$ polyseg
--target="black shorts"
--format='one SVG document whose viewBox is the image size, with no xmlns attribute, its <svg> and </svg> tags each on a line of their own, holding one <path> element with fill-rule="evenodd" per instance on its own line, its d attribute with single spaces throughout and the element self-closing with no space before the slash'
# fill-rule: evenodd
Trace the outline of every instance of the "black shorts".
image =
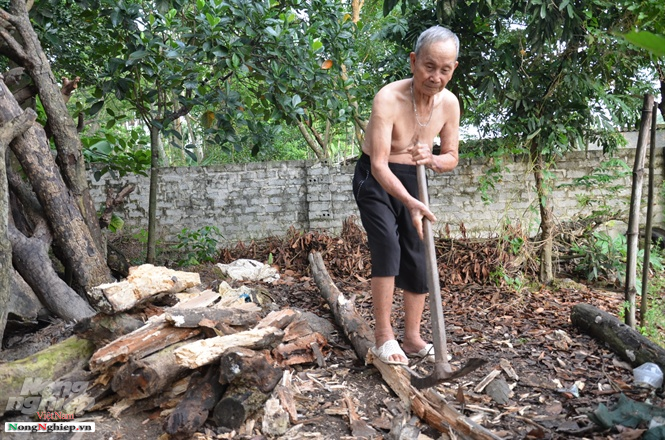
<svg viewBox="0 0 665 440">
<path fill-rule="evenodd" d="M 354 196 L 359 209 L 362 224 L 366 232 L 371 255 L 372 267 L 371 275 L 376 277 L 395 276 L 395 286 L 413 293 L 427 293 L 426 261 L 424 245 L 412 223 L 411 215 L 402 202 L 388 194 L 372 175 L 369 155 L 363 154 L 356 165 L 353 181 Z M 418 189 L 415 165 L 409 165 L 389 163 L 390 169 L 401 182 L 412 196 L 418 198 Z"/>
</svg>

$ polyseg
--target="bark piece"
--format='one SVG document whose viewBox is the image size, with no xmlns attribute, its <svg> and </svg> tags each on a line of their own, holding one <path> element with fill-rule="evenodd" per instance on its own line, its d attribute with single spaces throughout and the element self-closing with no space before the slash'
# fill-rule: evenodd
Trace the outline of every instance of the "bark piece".
<svg viewBox="0 0 665 440">
<path fill-rule="evenodd" d="M 190 343 L 178 348 L 175 352 L 177 362 L 190 368 L 197 368 L 211 363 L 217 359 L 228 349 L 239 347 L 244 347 L 256 349 L 262 349 L 271 347 L 280 341 L 283 335 L 283 331 L 274 327 L 267 327 L 259 329 L 253 329 L 233 334 L 205 339 Z"/>
<path fill-rule="evenodd" d="M 151 319 L 142 327 L 113 341 L 95 352 L 89 362 L 90 370 L 96 372 L 103 370 L 118 362 L 127 362 L 131 356 L 137 359 L 145 357 L 175 343 L 196 337 L 201 333 L 201 329 L 182 329 L 173 327 L 166 323 L 164 314 Z"/>
<path fill-rule="evenodd" d="M 25 412 L 31 410 L 34 403 L 40 404 L 35 392 L 47 384 L 55 381 L 73 371 L 83 370 L 94 350 L 92 342 L 73 336 L 48 348 L 23 359 L 10 362 L 0 365 L 0 417 L 7 411 L 14 410 Z M 30 402 L 27 398 L 33 398 Z"/>
<path fill-rule="evenodd" d="M 149 297 L 162 293 L 178 293 L 192 287 L 200 285 L 200 275 L 196 273 L 177 271 L 148 264 L 130 268 L 130 273 L 126 280 L 115 283 L 102 284 L 92 289 L 91 294 L 98 298 L 103 298 L 110 304 L 113 312 L 128 310 Z"/>
<path fill-rule="evenodd" d="M 226 387 L 218 382 L 218 378 L 219 374 L 217 366 L 213 364 L 202 377 L 198 372 L 194 373 L 190 386 L 182 399 L 171 414 L 165 419 L 163 427 L 165 432 L 176 438 L 191 438 L 191 434 L 195 432 L 204 424 L 210 413 L 225 391 Z"/>
<path fill-rule="evenodd" d="M 309 256 L 309 260 L 316 283 L 331 309 L 337 322 L 348 336 L 358 355 L 365 354 L 367 363 L 372 363 L 381 373 L 383 378 L 397 395 L 405 406 L 412 409 L 413 413 L 440 432 L 446 432 L 451 429 L 460 434 L 474 439 L 489 440 L 500 440 L 498 436 L 461 414 L 432 389 L 418 390 L 410 385 L 410 376 L 406 369 L 385 364 L 373 356 L 369 350 L 374 344 L 374 339 L 369 327 L 365 320 L 355 312 L 352 302 L 346 299 L 333 283 L 326 269 L 320 254 L 312 251 Z"/>
<path fill-rule="evenodd" d="M 254 387 L 264 393 L 268 393 L 272 391 L 282 377 L 283 370 L 273 366 L 266 357 L 266 355 L 250 349 L 240 347 L 223 353 L 220 359 L 220 373 L 219 382 L 223 384 L 238 383 L 240 382 L 249 387 Z"/>
<path fill-rule="evenodd" d="M 622 359 L 635 367 L 647 362 L 657 363 L 665 372 L 665 349 L 656 344 L 612 315 L 593 306 L 588 304 L 581 303 L 574 306 L 571 313 L 571 322 L 582 332 L 591 336 L 608 347 Z"/>
<path fill-rule="evenodd" d="M 182 342 L 168 347 L 145 358 L 136 360 L 132 358 L 118 369 L 111 383 L 112 389 L 121 397 L 134 400 L 144 399 L 164 390 L 173 382 L 182 377 L 190 371 L 187 367 L 179 365 L 175 362 L 174 350 L 186 342 Z"/>
</svg>

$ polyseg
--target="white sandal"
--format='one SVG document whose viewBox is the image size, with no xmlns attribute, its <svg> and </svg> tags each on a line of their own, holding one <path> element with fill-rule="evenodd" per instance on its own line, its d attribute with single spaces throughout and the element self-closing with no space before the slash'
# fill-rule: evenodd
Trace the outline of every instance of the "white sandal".
<svg viewBox="0 0 665 440">
<path fill-rule="evenodd" d="M 390 359 L 391 356 L 396 355 L 400 355 L 405 358 L 407 357 L 399 345 L 397 341 L 393 339 L 385 342 L 382 346 L 378 348 L 375 346 L 370 349 L 374 356 L 378 358 L 384 363 L 390 365 L 402 365 L 407 366 L 409 361 L 398 361 Z"/>
</svg>

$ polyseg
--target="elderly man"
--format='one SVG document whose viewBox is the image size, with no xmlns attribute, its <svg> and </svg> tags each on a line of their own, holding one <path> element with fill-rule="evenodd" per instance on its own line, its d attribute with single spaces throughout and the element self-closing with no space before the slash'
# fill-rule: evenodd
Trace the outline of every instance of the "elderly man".
<svg viewBox="0 0 665 440">
<path fill-rule="evenodd" d="M 372 262 L 371 288 L 375 320 L 373 353 L 387 364 L 408 365 L 407 355 L 434 360 L 432 346 L 421 338 L 420 328 L 427 290 L 426 265 L 423 241 L 423 219 L 436 220 L 432 212 L 419 200 L 415 165 L 422 165 L 438 173 L 452 170 L 458 164 L 458 148 L 460 109 L 458 99 L 445 88 L 458 64 L 459 41 L 456 35 L 446 28 L 435 26 L 421 33 L 410 57 L 411 78 L 396 81 L 383 87 L 375 96 L 363 146 L 363 153 L 355 169 L 353 188 L 362 223 L 367 233 Z M 404 333 L 401 346 L 396 340 L 391 323 L 391 314 L 395 287 L 403 289 L 404 319 Z M 435 136 L 440 136 L 441 149 L 439 154 L 433 155 L 432 146 Z"/>
</svg>

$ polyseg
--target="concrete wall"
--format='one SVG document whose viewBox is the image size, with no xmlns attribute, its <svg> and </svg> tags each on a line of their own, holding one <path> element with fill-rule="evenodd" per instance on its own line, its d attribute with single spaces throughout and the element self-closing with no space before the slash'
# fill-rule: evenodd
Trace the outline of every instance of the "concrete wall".
<svg viewBox="0 0 665 440">
<path fill-rule="evenodd" d="M 337 233 L 346 217 L 358 214 L 351 189 L 354 164 L 332 164 L 309 161 L 289 161 L 206 167 L 166 168 L 159 170 L 157 228 L 159 239 L 172 243 L 183 228 L 195 230 L 205 226 L 218 226 L 226 242 L 282 235 L 292 226 L 298 230 L 325 230 Z M 520 224 L 535 234 L 539 219 L 533 177 L 528 164 L 519 156 L 506 161 L 487 203 L 481 198 L 481 180 L 490 166 L 485 159 L 462 160 L 453 172 L 441 175 L 430 174 L 429 189 L 432 209 L 439 220 L 435 228 L 443 229 L 448 223 L 451 235 L 458 236 L 463 227 L 469 236 L 486 236 L 498 234 L 503 223 Z M 556 169 L 551 170 L 557 186 L 553 191 L 554 215 L 562 222 L 582 212 L 577 197 L 586 193 L 580 188 L 559 186 L 590 173 L 607 159 L 598 149 L 585 152 L 573 152 L 558 160 Z M 108 174 L 97 183 L 92 178 L 91 187 L 94 200 L 102 205 L 108 187 L 118 189 L 125 183 L 133 183 L 137 187 L 118 214 L 124 218 L 126 233 L 135 233 L 147 228 L 147 217 L 149 186 L 147 177 L 127 176 L 117 181 Z M 593 202 L 605 204 L 629 211 L 630 176 L 622 181 L 624 188 L 617 196 L 601 190 L 588 194 Z M 657 224 L 663 225 L 663 152 L 664 140 L 661 132 L 656 155 L 655 179 L 658 191 L 657 204 L 655 211 Z M 619 151 L 616 157 L 625 161 L 632 170 L 635 150 L 628 148 Z M 648 180 L 645 175 L 644 198 Z"/>
</svg>

